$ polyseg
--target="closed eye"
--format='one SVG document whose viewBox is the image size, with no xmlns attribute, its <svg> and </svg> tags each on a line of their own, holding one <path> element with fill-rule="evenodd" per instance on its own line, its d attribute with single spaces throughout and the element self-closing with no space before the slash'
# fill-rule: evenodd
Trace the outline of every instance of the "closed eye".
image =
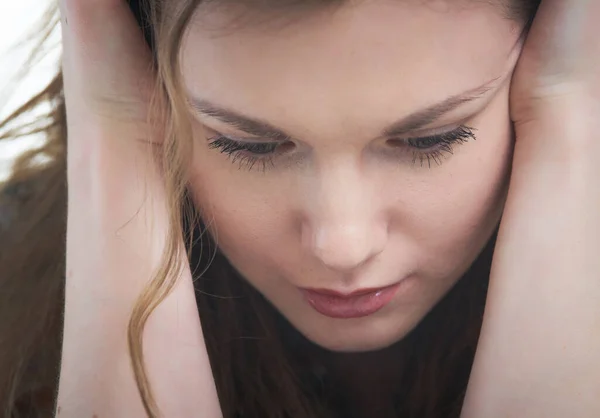
<svg viewBox="0 0 600 418">
<path fill-rule="evenodd" d="M 412 161 L 413 165 L 419 162 L 421 166 L 427 165 L 430 169 L 432 162 L 439 165 L 443 162 L 443 158 L 454 153 L 455 146 L 476 138 L 474 133 L 475 129 L 462 124 L 454 130 L 430 136 L 410 138 L 395 138 L 389 139 L 385 142 L 389 147 L 402 152 L 408 151 L 412 153 Z M 233 139 L 221 134 L 208 138 L 210 148 L 218 151 L 228 156 L 233 163 L 238 164 L 240 168 L 252 169 L 257 168 L 263 171 L 274 165 L 274 158 L 295 148 L 295 144 L 291 141 L 274 141 L 266 142 L 244 141 Z"/>
<path fill-rule="evenodd" d="M 279 151 L 288 150 L 296 146 L 291 141 L 283 142 L 250 142 L 235 140 L 220 134 L 208 139 L 210 148 L 215 149 L 222 153 L 227 155 L 233 163 L 237 163 L 239 167 L 249 169 L 258 168 L 264 171 L 269 167 L 273 165 L 273 156 Z"/>
<path fill-rule="evenodd" d="M 420 166 L 426 165 L 430 168 L 433 161 L 436 165 L 440 165 L 446 156 L 453 155 L 455 147 L 468 141 L 477 139 L 474 132 L 476 129 L 465 125 L 461 125 L 456 129 L 438 134 L 423 137 L 396 139 L 387 140 L 387 144 L 395 148 L 399 148 L 408 150 L 412 152 L 412 161 L 413 165 L 419 162 Z"/>
</svg>

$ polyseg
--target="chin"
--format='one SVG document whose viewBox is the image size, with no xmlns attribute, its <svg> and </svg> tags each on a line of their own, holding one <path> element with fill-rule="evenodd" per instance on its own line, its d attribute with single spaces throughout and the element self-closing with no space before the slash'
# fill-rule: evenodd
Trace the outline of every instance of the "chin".
<svg viewBox="0 0 600 418">
<path fill-rule="evenodd" d="M 361 341 L 350 339 L 346 341 L 326 341 L 320 342 L 314 341 L 312 342 L 329 351 L 341 353 L 360 353 L 378 351 L 389 347 L 404 338 L 404 336 L 392 339 L 388 338 L 376 339 L 369 341 L 359 340 Z"/>
<path fill-rule="evenodd" d="M 417 326 L 421 318 L 395 317 L 387 316 L 382 318 L 368 317 L 355 320 L 326 319 L 313 324 L 300 324 L 294 325 L 308 340 L 324 349 L 334 352 L 347 353 L 357 353 L 383 350 L 402 340 Z"/>
</svg>

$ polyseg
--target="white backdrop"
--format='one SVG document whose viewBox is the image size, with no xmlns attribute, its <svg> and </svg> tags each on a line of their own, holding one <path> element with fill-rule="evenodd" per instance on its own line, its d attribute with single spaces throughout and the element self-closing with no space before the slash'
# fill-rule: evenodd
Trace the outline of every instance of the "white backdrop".
<svg viewBox="0 0 600 418">
<path fill-rule="evenodd" d="M 15 43 L 23 39 L 25 35 L 35 28 L 35 24 L 52 2 L 58 0 L 0 0 L 0 118 L 15 109 L 17 105 L 22 103 L 43 87 L 54 74 L 59 57 L 59 48 L 60 39 L 58 31 L 52 38 L 52 44 L 56 45 L 41 65 L 36 66 L 22 84 L 17 84 L 14 78 L 19 71 L 24 69 L 24 63 L 31 50 L 31 44 L 24 47 L 14 48 Z M 24 149 L 39 144 L 40 138 L 28 138 L 23 140 L 8 142 L 0 140 L 0 182 L 5 179 L 13 157 Z"/>
</svg>

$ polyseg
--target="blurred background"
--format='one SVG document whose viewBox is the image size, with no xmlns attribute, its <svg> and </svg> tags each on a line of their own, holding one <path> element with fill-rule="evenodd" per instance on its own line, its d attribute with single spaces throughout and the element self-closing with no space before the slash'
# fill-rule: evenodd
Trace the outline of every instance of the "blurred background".
<svg viewBox="0 0 600 418">
<path fill-rule="evenodd" d="M 58 0 L 0 0 L 0 120 L 27 100 L 49 82 L 56 70 L 60 57 L 60 31 L 53 33 L 49 45 L 48 53 L 41 62 L 32 67 L 24 65 L 34 46 L 33 42 L 27 41 L 27 37 L 36 33 L 36 24 L 51 4 Z M 0 141 L 0 182 L 6 179 L 14 157 L 25 149 L 37 146 L 43 138 L 37 137 L 29 137 L 13 141 Z M 19 76 L 26 72 L 26 77 L 20 81 Z M 23 41 L 22 45 L 16 44 Z"/>
</svg>

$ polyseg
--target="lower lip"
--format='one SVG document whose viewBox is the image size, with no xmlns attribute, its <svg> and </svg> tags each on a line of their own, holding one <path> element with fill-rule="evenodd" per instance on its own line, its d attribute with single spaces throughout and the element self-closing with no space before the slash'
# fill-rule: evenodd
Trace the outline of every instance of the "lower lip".
<svg viewBox="0 0 600 418">
<path fill-rule="evenodd" d="M 302 293 L 309 304 L 318 312 L 328 317 L 345 319 L 365 317 L 373 314 L 389 304 L 399 289 L 400 283 L 391 286 L 379 289 L 369 293 L 353 296 L 346 297 L 326 294 L 310 290 L 302 289 Z"/>
</svg>

